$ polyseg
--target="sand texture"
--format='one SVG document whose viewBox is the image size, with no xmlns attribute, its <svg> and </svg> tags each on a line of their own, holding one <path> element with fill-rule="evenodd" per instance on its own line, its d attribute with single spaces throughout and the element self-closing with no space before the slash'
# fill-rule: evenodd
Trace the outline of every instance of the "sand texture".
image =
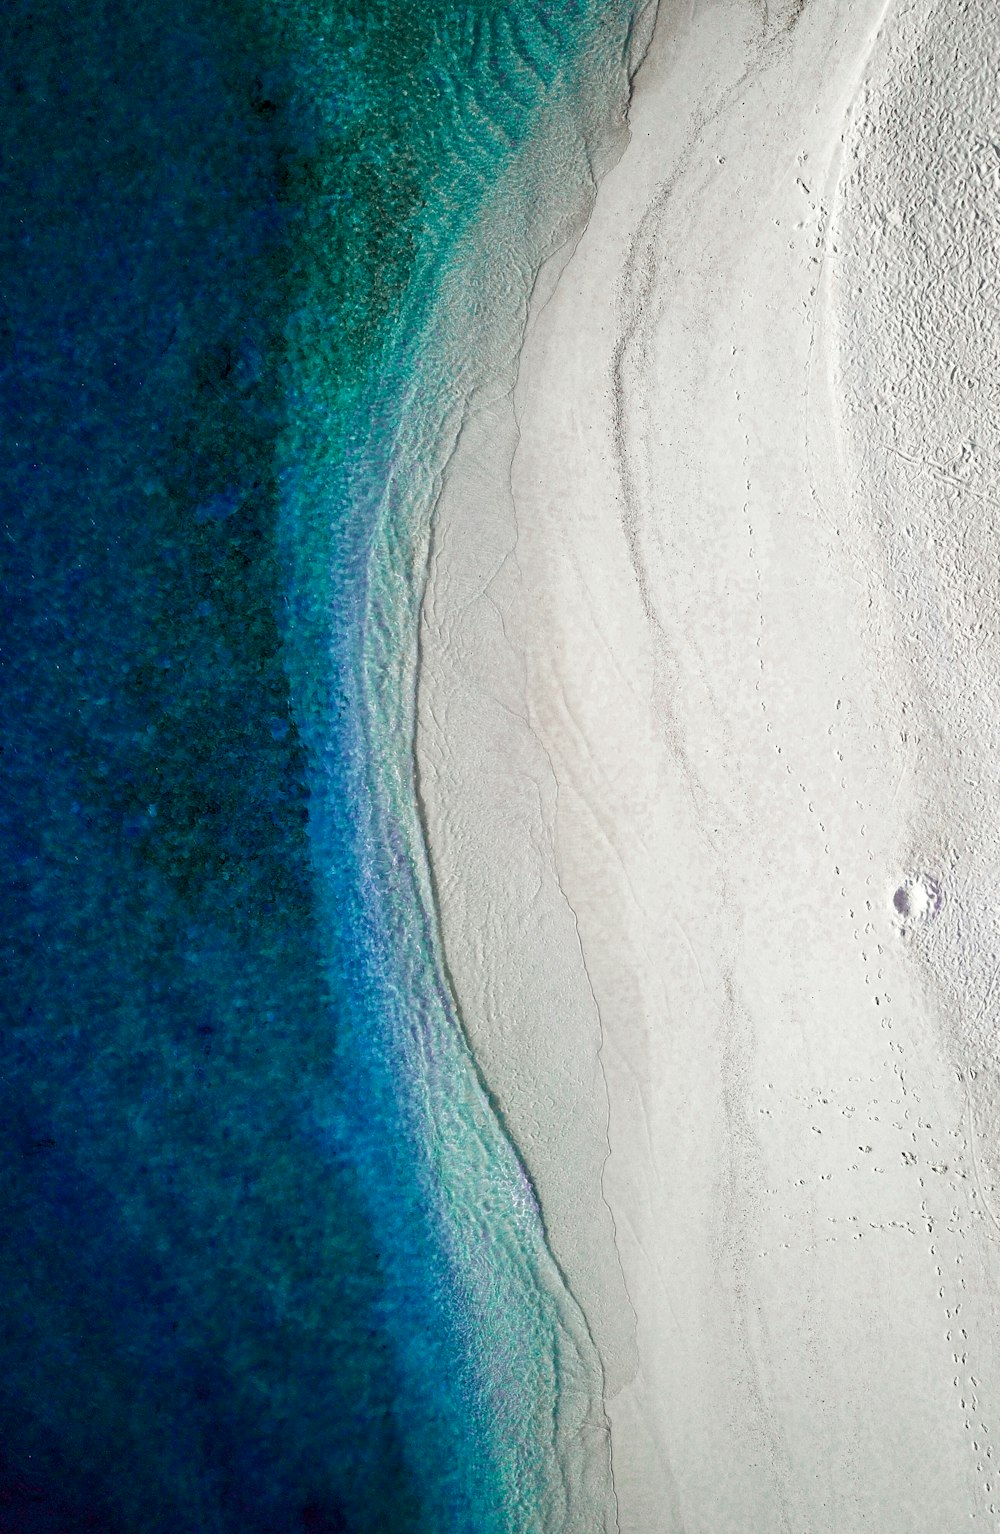
<svg viewBox="0 0 1000 1534">
<path fill-rule="evenodd" d="M 992 6 L 849 0 L 664 4 L 632 100 L 630 144 L 602 182 L 589 223 L 540 275 L 513 385 L 476 399 L 438 504 L 421 631 L 418 764 L 446 956 L 470 1040 L 540 1195 L 552 1249 L 584 1311 L 604 1364 L 619 1526 L 630 1534 L 940 1534 L 1000 1527 L 1000 1210 L 995 1022 L 1000 990 L 995 894 L 1000 886 L 1000 607 L 995 530 L 1000 498 L 996 313 L 1000 275 L 1000 34 Z"/>
</svg>

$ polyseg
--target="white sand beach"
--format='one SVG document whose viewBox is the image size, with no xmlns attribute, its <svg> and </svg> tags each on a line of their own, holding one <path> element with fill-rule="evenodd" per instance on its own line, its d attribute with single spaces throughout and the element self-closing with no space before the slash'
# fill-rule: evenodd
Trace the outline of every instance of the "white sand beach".
<svg viewBox="0 0 1000 1534">
<path fill-rule="evenodd" d="M 1000 1136 L 995 1018 L 1000 1004 L 1000 591 L 995 530 L 1000 513 L 998 290 L 1000 286 L 1000 26 L 988 0 L 949 6 L 926 0 L 662 0 L 652 45 L 636 81 L 627 149 L 602 182 L 589 224 L 539 277 L 514 394 L 480 400 L 453 459 L 437 513 L 421 637 L 418 764 L 447 958 L 470 1038 L 539 1192 L 553 1248 L 604 1360 L 618 1521 L 622 1534 L 942 1534 L 1000 1528 Z"/>
</svg>

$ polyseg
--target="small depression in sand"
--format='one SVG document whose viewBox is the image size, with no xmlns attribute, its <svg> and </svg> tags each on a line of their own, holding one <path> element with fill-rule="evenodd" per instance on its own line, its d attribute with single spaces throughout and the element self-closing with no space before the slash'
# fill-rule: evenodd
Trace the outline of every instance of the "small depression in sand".
<svg viewBox="0 0 1000 1534">
<path fill-rule="evenodd" d="M 895 889 L 892 895 L 892 906 L 895 921 L 900 928 L 907 929 L 927 924 L 937 915 L 941 905 L 941 891 L 938 882 L 926 874 L 908 875 Z"/>
</svg>

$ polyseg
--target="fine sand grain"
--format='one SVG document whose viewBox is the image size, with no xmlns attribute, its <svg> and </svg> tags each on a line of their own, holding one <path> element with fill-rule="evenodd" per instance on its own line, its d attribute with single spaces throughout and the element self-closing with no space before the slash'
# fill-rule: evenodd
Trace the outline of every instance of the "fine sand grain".
<svg viewBox="0 0 1000 1534">
<path fill-rule="evenodd" d="M 512 392 L 504 381 L 471 412 L 437 510 L 422 633 L 417 755 L 446 953 L 469 1035 L 539 1191 L 553 1250 L 585 1312 L 604 1363 L 620 1529 L 631 1534 L 942 1534 L 1000 1527 L 1000 1206 L 994 1029 L 1000 998 L 1000 605 L 995 530 L 1000 508 L 996 307 L 1000 298 L 1000 29 L 987 0 L 956 6 L 864 0 L 662 2 L 652 47 L 636 83 L 629 148 L 603 181 L 587 229 L 541 273 Z"/>
</svg>

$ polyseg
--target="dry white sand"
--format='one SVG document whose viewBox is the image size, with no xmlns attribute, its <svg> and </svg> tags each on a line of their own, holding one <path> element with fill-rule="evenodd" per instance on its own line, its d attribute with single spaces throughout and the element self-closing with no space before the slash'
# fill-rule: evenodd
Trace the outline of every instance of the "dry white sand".
<svg viewBox="0 0 1000 1534">
<path fill-rule="evenodd" d="M 418 759 L 448 959 L 469 1033 L 541 1194 L 553 1247 L 586 1313 L 605 1364 L 620 1529 L 635 1534 L 941 1534 L 1000 1525 L 1000 1194 L 996 1194 L 996 1018 L 1000 1000 L 1000 592 L 995 525 L 1000 515 L 1000 96 L 1000 28 L 991 2 L 662 0 L 653 46 L 637 82 L 628 150 L 603 182 L 587 229 L 540 277 L 514 394 L 477 401 L 439 505 L 422 629 Z"/>
</svg>

